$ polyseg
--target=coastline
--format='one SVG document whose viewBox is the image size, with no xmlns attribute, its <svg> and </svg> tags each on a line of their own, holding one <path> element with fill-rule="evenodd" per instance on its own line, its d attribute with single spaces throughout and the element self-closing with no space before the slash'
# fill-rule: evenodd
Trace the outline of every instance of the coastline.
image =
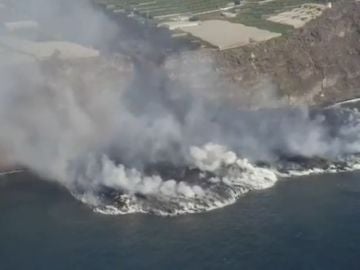
<svg viewBox="0 0 360 270">
<path fill-rule="evenodd" d="M 1 170 L 0 168 L 0 176 L 10 175 L 12 174 L 21 173 L 25 171 L 22 169 L 6 170 Z"/>
</svg>

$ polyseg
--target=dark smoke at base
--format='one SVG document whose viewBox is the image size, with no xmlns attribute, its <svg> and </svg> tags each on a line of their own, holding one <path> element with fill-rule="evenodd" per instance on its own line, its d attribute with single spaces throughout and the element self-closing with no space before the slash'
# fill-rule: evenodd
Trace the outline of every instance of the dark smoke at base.
<svg viewBox="0 0 360 270">
<path fill-rule="evenodd" d="M 325 171 L 349 170 L 356 168 L 359 150 L 359 111 L 342 108 L 314 111 L 304 108 L 265 109 L 253 111 L 236 108 L 213 94 L 232 86 L 220 77 L 209 56 L 200 52 L 184 52 L 168 56 L 160 61 L 153 61 L 141 54 L 128 58 L 102 59 L 95 63 L 84 66 L 58 61 L 40 62 L 29 59 L 19 65 L 10 55 L 0 63 L 0 125 L 2 129 L 0 137 L 0 149 L 14 162 L 67 187 L 75 196 L 101 212 L 112 213 L 140 212 L 171 215 L 207 211 L 235 202 L 237 198 L 247 191 L 268 188 L 275 184 L 279 177 L 299 173 L 317 173 Z M 64 37 L 77 38 L 81 43 L 101 44 L 113 39 L 113 35 L 119 35 L 116 25 L 83 1 L 57 1 L 33 0 L 16 2 L 32 11 L 34 16 L 49 28 L 61 33 Z M 125 34 L 117 38 L 127 50 L 133 52 Z M 263 91 L 272 95 L 271 83 L 265 85 Z M 85 23 L 76 24 L 79 20 L 92 22 L 91 32 Z M 63 19 L 64 10 L 71 10 L 69 18 Z M 276 95 L 267 101 L 278 105 Z M 69 27 L 69 22 L 73 23 L 75 27 Z"/>
</svg>

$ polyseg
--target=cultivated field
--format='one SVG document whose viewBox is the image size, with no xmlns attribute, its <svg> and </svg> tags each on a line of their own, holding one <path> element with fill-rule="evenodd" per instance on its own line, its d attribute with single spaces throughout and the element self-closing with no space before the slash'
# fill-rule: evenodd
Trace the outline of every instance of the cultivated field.
<svg viewBox="0 0 360 270">
<path fill-rule="evenodd" d="M 285 23 L 277 21 L 269 21 L 268 18 L 284 12 L 290 11 L 309 3 L 316 4 L 326 4 L 330 1 L 326 0 L 248 0 L 243 2 L 243 5 L 239 9 L 237 13 L 237 17 L 231 20 L 234 22 L 238 22 L 246 25 L 253 26 L 275 32 L 281 33 L 286 35 L 292 32 L 294 28 L 292 25 Z M 335 2 L 336 0 L 331 1 Z"/>
<path fill-rule="evenodd" d="M 298 28 L 302 27 L 308 22 L 312 20 L 321 15 L 324 10 L 326 9 L 326 5 L 318 4 L 305 4 L 300 7 L 295 8 L 289 11 L 282 12 L 278 14 L 269 17 L 268 20 L 274 22 L 289 25 L 295 27 L 293 28 Z"/>
<path fill-rule="evenodd" d="M 217 11 L 218 9 L 229 7 L 228 5 L 229 3 L 232 7 L 235 1 L 223 0 L 180 0 L 182 1 L 174 0 L 98 0 L 97 2 L 105 4 L 110 8 L 116 10 L 131 10 L 139 13 L 146 16 L 159 19 L 174 16 L 187 14 L 188 15 L 193 15 L 200 14 Z"/>
<path fill-rule="evenodd" d="M 308 22 L 320 15 L 328 4 L 328 0 L 243 0 L 239 1 L 221 0 L 96 0 L 115 12 L 125 12 L 130 16 L 133 14 L 139 14 L 144 17 L 155 19 L 160 25 L 165 26 L 172 30 L 179 29 L 203 40 L 217 47 L 222 49 L 264 40 L 281 35 L 288 35 L 296 28 L 302 27 Z M 229 23 L 223 23 L 218 21 L 224 21 Z M 244 26 L 252 27 L 245 29 Z"/>
<path fill-rule="evenodd" d="M 267 40 L 276 37 L 280 36 L 280 34 L 260 29 L 253 27 L 246 26 L 238 23 L 231 23 L 227 21 L 221 20 L 209 20 L 201 22 L 198 26 L 181 27 L 182 30 L 191 34 L 215 46 L 221 50 L 242 46 L 254 42 L 259 42 Z"/>
</svg>

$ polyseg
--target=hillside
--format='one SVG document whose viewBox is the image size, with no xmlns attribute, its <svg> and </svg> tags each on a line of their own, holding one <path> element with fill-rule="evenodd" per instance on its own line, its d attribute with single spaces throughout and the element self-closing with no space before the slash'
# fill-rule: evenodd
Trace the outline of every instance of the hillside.
<svg viewBox="0 0 360 270">
<path fill-rule="evenodd" d="M 267 77 L 274 84 L 279 94 L 289 104 L 325 104 L 360 96 L 360 1 L 338 1 L 331 9 L 326 10 L 322 16 L 310 22 L 303 28 L 296 30 L 288 37 L 282 37 L 265 42 L 215 53 L 219 65 L 223 73 L 237 85 L 250 89 L 260 81 Z M 230 93 L 241 99 L 244 93 Z"/>
</svg>

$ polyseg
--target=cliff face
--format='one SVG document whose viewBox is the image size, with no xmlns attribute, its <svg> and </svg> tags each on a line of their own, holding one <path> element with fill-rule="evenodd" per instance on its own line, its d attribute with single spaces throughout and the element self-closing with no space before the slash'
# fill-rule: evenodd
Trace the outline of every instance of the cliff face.
<svg viewBox="0 0 360 270">
<path fill-rule="evenodd" d="M 249 89 L 264 77 L 268 78 L 275 84 L 279 94 L 286 103 L 297 104 L 321 105 L 360 96 L 360 1 L 343 0 L 336 3 L 332 9 L 326 10 L 322 16 L 308 24 L 303 28 L 295 31 L 291 36 L 278 38 L 262 43 L 217 53 L 216 57 L 225 76 L 229 76 L 235 83 Z"/>
</svg>

